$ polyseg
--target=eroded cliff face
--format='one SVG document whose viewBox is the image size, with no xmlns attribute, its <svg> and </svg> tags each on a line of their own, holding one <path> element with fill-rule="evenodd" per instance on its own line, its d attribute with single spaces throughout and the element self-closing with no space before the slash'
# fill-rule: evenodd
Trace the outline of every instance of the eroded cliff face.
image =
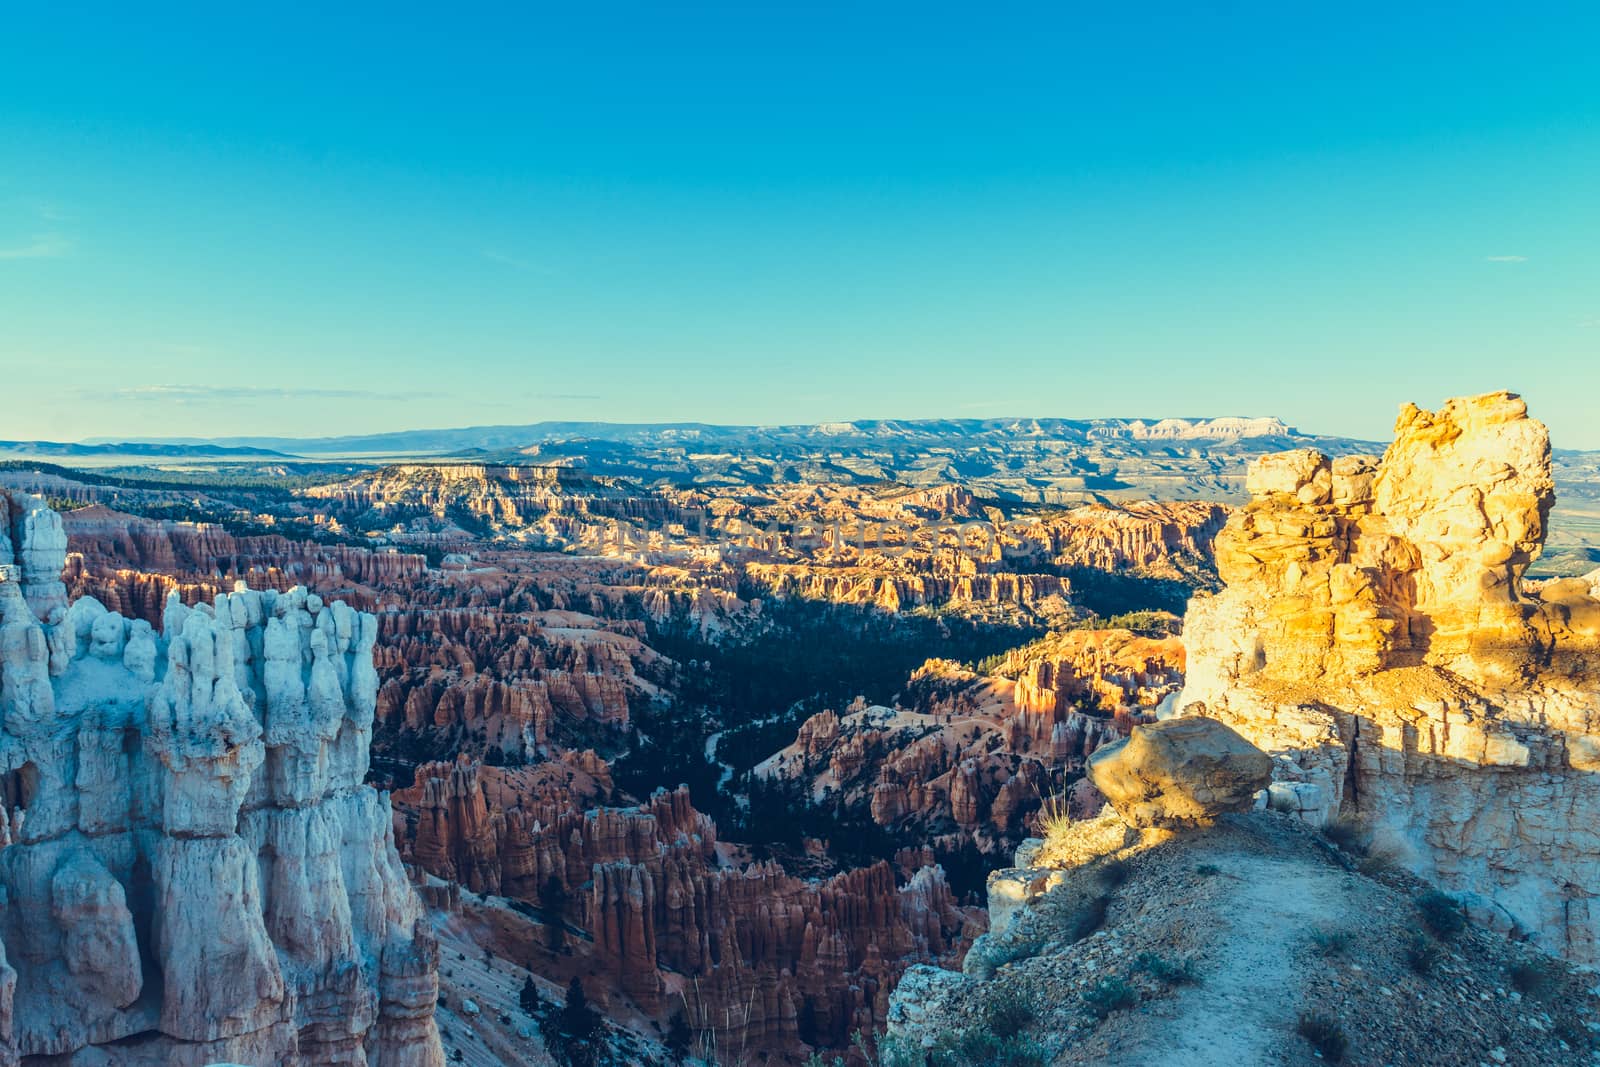
<svg viewBox="0 0 1600 1067">
<path fill-rule="evenodd" d="M 0 966 L 0 1058 L 98 1054 L 89 1047 L 117 1043 L 107 1062 L 122 1064 L 367 1064 L 373 1067 L 434 1067 L 444 1060 L 434 1021 L 437 948 L 395 849 L 387 798 L 363 785 L 378 682 L 372 659 L 377 619 L 294 587 L 283 593 L 236 588 L 192 609 L 170 597 L 160 628 L 110 612 L 90 596 L 69 603 L 61 575 L 67 541 L 60 518 L 31 496 L 0 492 L 0 787 L 5 811 L 0 823 L 0 934 L 7 962 Z"/>
<path fill-rule="evenodd" d="M 925 865 L 900 882 L 887 861 L 820 881 L 795 878 L 774 862 L 743 862 L 738 847 L 719 842 L 715 822 L 692 807 L 687 789 L 661 791 L 636 807 L 592 807 L 609 788 L 604 764 L 590 754 L 527 768 L 493 768 L 465 760 L 419 766 L 414 786 L 396 793 L 396 823 L 403 853 L 426 871 L 479 893 L 503 895 L 528 905 L 541 916 L 541 927 L 507 928 L 501 954 L 528 960 L 542 973 L 579 974 L 612 1016 L 664 1019 L 681 1010 L 694 1031 L 715 1035 L 716 1047 L 791 1051 L 802 1045 L 845 1047 L 852 1032 L 882 1026 L 889 992 L 905 968 L 916 962 L 955 964 L 982 925 L 976 909 L 959 907 L 939 867 Z"/>
<path fill-rule="evenodd" d="M 1385 457 L 1328 458 L 1308 450 L 1263 457 L 1249 471 L 1252 503 L 1234 514 L 1217 538 L 1215 552 L 1225 591 L 1193 600 L 1185 623 L 1189 673 L 1179 707 L 1224 720 L 1277 759 L 1271 804 L 1320 824 L 1340 814 L 1362 820 L 1422 874 L 1466 895 L 1486 920 L 1533 935 L 1548 949 L 1585 962 L 1600 959 L 1600 841 L 1593 835 L 1600 808 L 1600 602 L 1584 579 L 1526 585 L 1522 577 L 1541 549 L 1554 495 L 1548 434 L 1516 396 L 1500 393 L 1450 401 L 1436 414 L 1407 406 Z"/>
<path fill-rule="evenodd" d="M 243 579 L 254 588 L 283 592 L 298 584 L 320 590 L 337 589 L 348 599 L 358 602 L 367 587 L 425 580 L 427 565 L 422 555 L 287 538 L 279 535 L 234 536 L 216 524 L 144 519 L 96 504 L 62 515 L 69 549 L 64 577 L 72 597 L 91 595 L 112 611 L 159 626 L 168 595 L 176 591 L 184 604 L 208 603 Z"/>
</svg>

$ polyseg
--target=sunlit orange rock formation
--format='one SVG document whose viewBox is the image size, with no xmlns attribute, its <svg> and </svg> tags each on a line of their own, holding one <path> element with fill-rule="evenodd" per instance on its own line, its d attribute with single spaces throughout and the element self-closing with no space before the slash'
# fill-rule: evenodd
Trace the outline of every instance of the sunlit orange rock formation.
<svg viewBox="0 0 1600 1067">
<path fill-rule="evenodd" d="M 1600 884 L 1600 850 L 1590 830 L 1600 813 L 1600 603 L 1584 582 L 1549 582 L 1535 592 L 1523 576 L 1542 548 L 1553 492 L 1548 432 L 1511 393 L 1448 401 L 1437 413 L 1406 407 L 1384 457 L 1332 460 L 1308 450 L 1264 457 L 1250 468 L 1251 503 L 1232 517 L 1215 542 L 1223 593 L 1194 600 L 1186 620 L 1189 672 L 1182 711 L 1218 717 L 1279 758 L 1271 803 L 1320 823 L 1339 814 L 1359 819 L 1425 875 L 1466 894 L 1483 918 L 1538 938 L 1546 948 L 1587 962 L 1600 958 L 1600 908 L 1590 903 Z"/>
</svg>

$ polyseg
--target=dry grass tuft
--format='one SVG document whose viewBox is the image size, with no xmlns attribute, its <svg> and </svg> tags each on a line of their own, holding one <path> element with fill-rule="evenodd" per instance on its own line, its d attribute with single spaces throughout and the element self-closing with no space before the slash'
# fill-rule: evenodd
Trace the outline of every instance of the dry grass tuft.
<svg viewBox="0 0 1600 1067">
<path fill-rule="evenodd" d="M 1055 793 L 1044 798 L 1035 820 L 1039 834 L 1048 841 L 1062 837 L 1069 833 L 1073 821 L 1070 815 L 1068 800 L 1065 793 Z"/>
</svg>

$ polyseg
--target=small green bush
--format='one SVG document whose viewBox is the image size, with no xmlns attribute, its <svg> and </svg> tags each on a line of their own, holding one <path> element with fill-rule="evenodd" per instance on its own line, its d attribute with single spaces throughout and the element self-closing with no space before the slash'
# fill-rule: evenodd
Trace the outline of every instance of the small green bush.
<svg viewBox="0 0 1600 1067">
<path fill-rule="evenodd" d="M 1348 931 L 1338 930 L 1314 930 L 1311 935 L 1312 941 L 1322 955 L 1329 957 L 1341 957 L 1347 954 L 1353 936 Z"/>
<path fill-rule="evenodd" d="M 1525 995 L 1536 997 L 1543 997 L 1551 993 L 1557 986 L 1557 977 L 1554 965 L 1548 960 L 1528 960 L 1515 963 L 1508 970 L 1508 976 L 1513 987 Z"/>
<path fill-rule="evenodd" d="M 981 1009 L 985 1027 L 995 1033 L 1014 1034 L 1024 1029 L 1035 1021 L 1039 1013 L 1036 997 L 1032 991 L 1012 987 L 1007 989 L 993 989 L 986 998 Z"/>
<path fill-rule="evenodd" d="M 1041 1042 L 1017 1036 L 1013 1031 L 1003 1038 L 986 1027 L 973 1027 L 961 1032 L 942 1036 L 931 1050 L 910 1039 L 879 1034 L 874 1042 L 875 1052 L 862 1037 L 853 1042 L 867 1064 L 879 1067 L 952 1067 L 1047 1067 L 1052 1056 Z"/>
<path fill-rule="evenodd" d="M 1411 970 L 1420 975 L 1427 975 L 1432 973 L 1438 961 L 1439 950 L 1435 942 L 1420 932 L 1413 931 L 1408 940 L 1405 951 L 1407 963 Z"/>
<path fill-rule="evenodd" d="M 1296 1030 L 1329 1063 L 1342 1063 L 1349 1044 L 1338 1021 L 1328 1016 L 1316 1013 L 1305 1013 L 1300 1016 Z"/>
<path fill-rule="evenodd" d="M 1579 1017 L 1563 1013 L 1555 1018 L 1552 1033 L 1568 1045 L 1571 1049 L 1580 1053 L 1589 1051 L 1595 1047 L 1595 1036 Z"/>
<path fill-rule="evenodd" d="M 1104 1018 L 1116 1011 L 1130 1009 L 1138 1003 L 1138 991 L 1125 980 L 1115 975 L 1102 979 L 1090 987 L 1083 995 L 1084 1002 L 1090 1013 L 1098 1018 Z"/>
<path fill-rule="evenodd" d="M 1436 936 L 1444 940 L 1452 939 L 1461 933 L 1467 923 L 1459 902 L 1449 895 L 1438 890 L 1429 890 L 1418 895 L 1415 902 L 1428 929 Z"/>
<path fill-rule="evenodd" d="M 1357 864 L 1357 869 L 1369 878 L 1376 878 L 1380 875 L 1398 870 L 1403 866 L 1397 853 L 1390 849 L 1373 847 Z"/>
<path fill-rule="evenodd" d="M 987 1065 L 997 1063 L 1003 1053 L 1004 1045 L 1000 1038 L 989 1029 L 969 1028 L 946 1041 L 942 1041 L 933 1059 L 943 1067 L 944 1063 L 957 1064 Z"/>
<path fill-rule="evenodd" d="M 1322 832 L 1326 838 L 1342 851 L 1352 856 L 1363 857 L 1367 855 L 1371 846 L 1372 836 L 1370 831 L 1357 821 L 1346 817 L 1342 817 L 1327 824 Z"/>
<path fill-rule="evenodd" d="M 874 1064 L 878 1067 L 925 1067 L 926 1053 L 919 1043 L 906 1037 L 878 1034 L 875 1039 L 875 1056 L 860 1031 L 854 1035 L 853 1043 L 868 1064 Z"/>
<path fill-rule="evenodd" d="M 1154 953 L 1147 952 L 1140 954 L 1135 963 L 1135 968 L 1168 985 L 1192 984 L 1199 981 L 1192 960 L 1187 958 L 1168 960 Z"/>
<path fill-rule="evenodd" d="M 996 1061 L 998 1067 L 1047 1067 L 1053 1057 L 1051 1053 L 1043 1044 L 1031 1039 L 1013 1039 L 1007 1043 L 999 1060 Z"/>
</svg>

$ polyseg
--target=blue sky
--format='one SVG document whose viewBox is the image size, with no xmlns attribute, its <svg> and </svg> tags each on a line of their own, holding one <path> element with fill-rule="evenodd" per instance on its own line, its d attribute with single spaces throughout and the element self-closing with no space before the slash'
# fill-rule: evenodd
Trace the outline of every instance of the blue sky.
<svg viewBox="0 0 1600 1067">
<path fill-rule="evenodd" d="M 870 417 L 1277 414 L 1306 430 L 1386 437 L 1398 404 L 1507 387 L 1523 393 L 1561 446 L 1600 448 L 1600 85 L 1600 8 L 1464 3 L 1419 7 L 1220 3 L 1170 5 L 735 4 L 377 7 L 330 17 L 309 8 L 11 11 L 0 55 L 0 438 L 353 432 L 546 420 L 798 422 Z"/>
</svg>

